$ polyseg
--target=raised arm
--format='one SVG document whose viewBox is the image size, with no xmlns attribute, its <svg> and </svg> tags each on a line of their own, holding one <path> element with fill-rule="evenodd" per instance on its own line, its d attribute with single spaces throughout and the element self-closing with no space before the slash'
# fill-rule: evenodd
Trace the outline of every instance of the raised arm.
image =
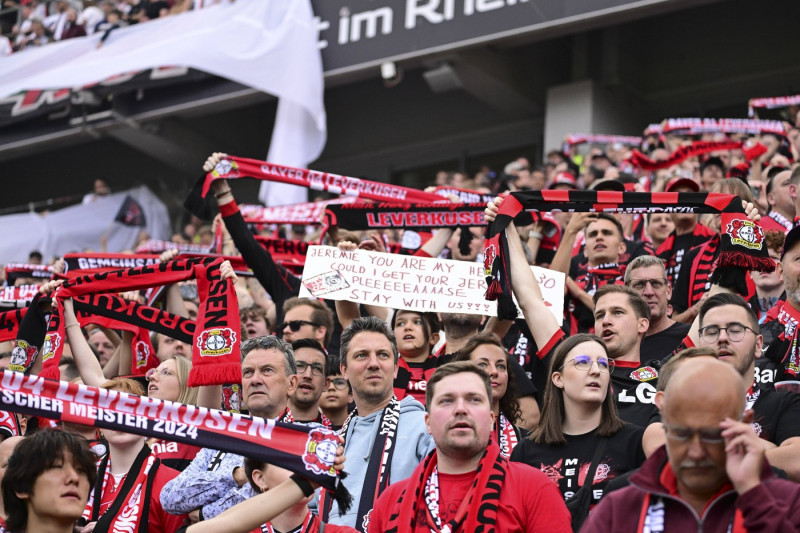
<svg viewBox="0 0 800 533">
<path fill-rule="evenodd" d="M 547 345 L 560 328 L 549 308 L 545 305 L 539 285 L 526 259 L 519 236 L 513 221 L 505 230 L 508 242 L 510 271 L 512 289 L 535 341 L 537 346 L 542 347 Z M 498 198 L 487 205 L 486 216 L 487 221 L 491 222 L 495 219 L 498 207 L 503 198 Z"/>
<path fill-rule="evenodd" d="M 82 380 L 84 384 L 91 386 L 99 387 L 108 381 L 103 373 L 102 367 L 83 334 L 74 311 L 72 298 L 66 298 L 62 300 L 63 312 L 63 318 L 65 326 L 65 333 L 71 348 L 75 362 L 80 374 Z"/>
</svg>

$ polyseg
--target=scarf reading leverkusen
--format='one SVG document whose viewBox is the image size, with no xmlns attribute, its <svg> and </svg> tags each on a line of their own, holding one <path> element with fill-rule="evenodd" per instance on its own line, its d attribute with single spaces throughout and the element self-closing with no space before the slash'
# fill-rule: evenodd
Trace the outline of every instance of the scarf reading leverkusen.
<svg viewBox="0 0 800 533">
<path fill-rule="evenodd" d="M 629 213 L 676 212 L 681 213 L 721 213 L 721 236 L 717 268 L 711 281 L 728 280 L 741 271 L 773 272 L 775 264 L 768 256 L 764 241 L 764 232 L 758 223 L 748 220 L 743 211 L 741 199 L 733 195 L 716 193 L 692 193 L 676 192 L 648 193 L 604 191 L 543 190 L 510 193 L 501 204 L 496 218 L 487 229 L 484 246 L 484 264 L 487 286 L 486 299 L 498 301 L 498 317 L 502 319 L 514 319 L 517 315 L 516 307 L 513 303 L 505 228 L 518 216 L 520 225 L 527 225 L 531 217 L 526 211 L 622 212 Z"/>
<path fill-rule="evenodd" d="M 183 205 L 198 217 L 205 219 L 211 219 L 211 210 L 205 199 L 213 181 L 219 179 L 231 179 L 252 178 L 267 181 L 275 181 L 348 196 L 353 196 L 369 200 L 412 203 L 423 202 L 438 202 L 443 200 L 441 196 L 406 187 L 334 174 L 284 166 L 258 160 L 229 156 L 218 163 L 214 170 L 201 178 L 195 185 Z"/>
<path fill-rule="evenodd" d="M 194 278 L 197 282 L 200 303 L 197 324 L 192 344 L 192 366 L 187 386 L 195 386 L 237 383 L 241 380 L 240 351 L 240 328 L 236 295 L 232 282 L 220 278 L 221 258 L 190 258 L 134 268 L 83 275 L 67 281 L 56 292 L 56 299 L 42 350 L 42 376 L 51 379 L 59 378 L 58 366 L 65 337 L 65 326 L 61 317 L 60 298 L 78 296 L 101 292 L 113 292 L 148 288 Z"/>
<path fill-rule="evenodd" d="M 220 450 L 258 459 L 292 471 L 335 492 L 343 509 L 349 508 L 349 497 L 332 466 L 339 443 L 337 434 L 325 428 L 298 425 L 188 405 L 88 386 L 56 381 L 4 370 L 0 375 L 0 408 L 46 418 L 151 437 Z"/>
</svg>

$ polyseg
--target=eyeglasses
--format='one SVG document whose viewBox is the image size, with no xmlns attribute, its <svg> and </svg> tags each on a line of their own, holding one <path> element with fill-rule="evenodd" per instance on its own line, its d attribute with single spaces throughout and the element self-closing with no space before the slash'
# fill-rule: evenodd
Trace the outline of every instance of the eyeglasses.
<svg viewBox="0 0 800 533">
<path fill-rule="evenodd" d="M 320 324 L 304 320 L 293 320 L 291 321 L 285 322 L 279 325 L 278 331 L 282 331 L 288 326 L 292 332 L 297 332 L 302 326 L 306 325 L 310 325 L 316 327 Z"/>
<path fill-rule="evenodd" d="M 751 331 L 756 334 L 755 330 L 742 324 L 736 323 L 732 323 L 725 327 L 721 327 L 713 325 L 707 326 L 699 330 L 700 338 L 706 343 L 711 344 L 717 341 L 721 331 L 725 330 L 728 338 L 732 342 L 738 342 L 743 340 L 747 331 Z"/>
<path fill-rule="evenodd" d="M 628 285 L 632 288 L 637 291 L 642 291 L 646 289 L 648 282 L 654 290 L 660 290 L 664 288 L 667 284 L 667 278 L 658 278 L 656 279 L 633 279 L 629 280 Z"/>
<path fill-rule="evenodd" d="M 561 368 L 563 369 L 570 361 L 575 368 L 582 371 L 589 372 L 594 364 L 596 362 L 600 372 L 609 374 L 613 372 L 615 365 L 613 360 L 602 357 L 598 358 L 596 361 L 587 355 L 576 355 L 573 359 L 564 363 Z"/>
<path fill-rule="evenodd" d="M 320 376 L 324 375 L 324 367 L 317 363 L 311 364 L 301 361 L 296 361 L 297 375 L 301 375 L 305 373 L 308 368 L 311 368 L 311 372 L 312 376 Z"/>
<path fill-rule="evenodd" d="M 153 368 L 149 369 L 146 373 L 145 377 L 146 377 L 147 381 L 151 381 L 154 375 L 158 374 L 160 378 L 168 377 L 176 375 L 175 373 L 165 367 L 160 370 Z"/>
<path fill-rule="evenodd" d="M 681 442 L 687 441 L 698 435 L 701 442 L 711 444 L 718 444 L 724 442 L 724 437 L 722 437 L 722 428 L 692 428 L 671 426 L 664 424 L 664 428 L 668 438 Z"/>
<path fill-rule="evenodd" d="M 328 379 L 327 382 L 328 388 L 332 384 L 336 390 L 344 390 L 348 385 L 347 379 L 341 378 L 334 378 L 332 379 Z"/>
</svg>

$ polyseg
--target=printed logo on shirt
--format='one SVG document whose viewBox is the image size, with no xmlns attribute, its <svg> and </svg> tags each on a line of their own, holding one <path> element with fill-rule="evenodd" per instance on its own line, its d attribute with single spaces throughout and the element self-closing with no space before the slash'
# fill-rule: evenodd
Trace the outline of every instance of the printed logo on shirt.
<svg viewBox="0 0 800 533">
<path fill-rule="evenodd" d="M 42 348 L 42 362 L 48 360 L 54 356 L 56 351 L 61 344 L 61 337 L 59 333 L 53 332 L 46 335 Z"/>
<path fill-rule="evenodd" d="M 642 531 L 648 533 L 664 533 L 664 517 L 665 513 L 663 501 L 659 498 L 648 507 L 644 522 Z"/>
<path fill-rule="evenodd" d="M 758 423 L 754 421 L 751 425 L 756 435 L 760 437 L 761 434 L 763 430 L 762 426 Z"/>
<path fill-rule="evenodd" d="M 198 337 L 197 344 L 200 349 L 201 356 L 209 356 L 213 357 L 227 355 L 232 353 L 233 345 L 236 341 L 236 333 L 230 328 L 219 328 L 215 329 L 204 330 Z"/>
<path fill-rule="evenodd" d="M 638 369 L 634 371 L 630 374 L 631 379 L 642 382 L 644 382 L 659 378 L 657 370 L 650 366 L 646 366 Z"/>
<path fill-rule="evenodd" d="M 731 236 L 731 243 L 751 249 L 761 249 L 762 242 L 764 238 L 764 234 L 762 228 L 749 220 L 735 219 L 728 224 L 726 232 Z"/>
</svg>

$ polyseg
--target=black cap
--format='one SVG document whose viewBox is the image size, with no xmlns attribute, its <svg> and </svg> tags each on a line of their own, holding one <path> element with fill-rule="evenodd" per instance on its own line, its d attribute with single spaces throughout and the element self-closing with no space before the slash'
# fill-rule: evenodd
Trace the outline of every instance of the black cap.
<svg viewBox="0 0 800 533">
<path fill-rule="evenodd" d="M 800 226 L 794 226 L 786 235 L 782 252 L 780 257 L 782 261 L 785 253 L 796 245 L 800 240 Z"/>
<path fill-rule="evenodd" d="M 721 169 L 724 174 L 725 170 L 725 166 L 721 158 L 714 156 L 705 160 L 700 166 L 700 170 L 701 174 L 707 166 L 715 166 Z"/>
</svg>

